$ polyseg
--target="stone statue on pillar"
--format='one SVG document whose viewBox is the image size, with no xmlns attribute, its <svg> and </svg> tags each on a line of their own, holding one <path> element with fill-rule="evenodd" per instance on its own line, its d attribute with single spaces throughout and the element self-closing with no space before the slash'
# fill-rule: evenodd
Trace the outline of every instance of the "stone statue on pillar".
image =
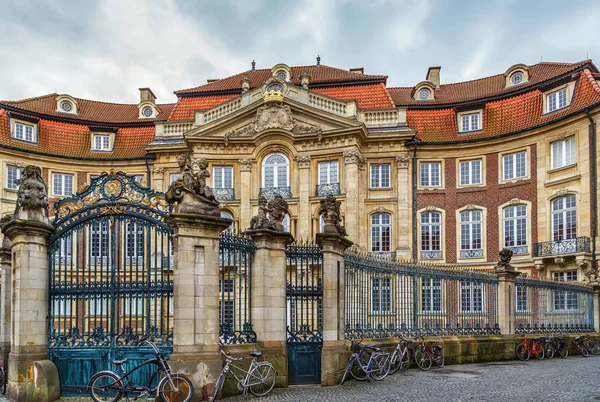
<svg viewBox="0 0 600 402">
<path fill-rule="evenodd" d="M 270 228 L 270 224 L 268 216 L 271 211 L 267 205 L 267 200 L 264 196 L 260 196 L 258 203 L 258 214 L 251 219 L 250 226 L 249 230 L 254 230 L 261 229 Z"/>
<path fill-rule="evenodd" d="M 0 229 L 2 228 L 13 219 L 12 215 L 8 214 L 3 216 L 0 220 Z M 7 235 L 3 235 L 3 238 L 2 243 L 0 248 L 10 250 L 11 244 L 11 242 Z"/>
<path fill-rule="evenodd" d="M 269 229 L 283 232 L 285 229 L 283 225 L 283 221 L 289 212 L 289 208 L 287 202 L 277 193 L 274 198 L 267 203 L 266 197 L 261 196 L 259 199 L 259 207 L 258 214 L 251 219 L 249 230 Z"/>
<path fill-rule="evenodd" d="M 509 264 L 513 255 L 513 251 L 507 248 L 503 248 L 499 253 L 500 260 L 494 269 L 495 272 L 514 271 L 515 271 L 515 267 Z"/>
<path fill-rule="evenodd" d="M 176 204 L 175 213 L 186 213 L 220 217 L 220 212 L 219 203 L 214 196 L 211 188 L 206 183 L 206 179 L 211 176 L 208 170 L 208 163 L 205 158 L 200 158 L 196 161 L 197 170 L 194 172 L 192 160 L 189 155 L 183 154 L 178 157 L 178 162 L 181 172 L 179 178 L 170 185 L 165 195 L 166 201 L 170 204 Z"/>
<path fill-rule="evenodd" d="M 324 216 L 325 223 L 323 231 L 325 233 L 333 234 L 337 234 L 341 236 L 347 236 L 346 230 L 341 224 L 340 208 L 341 202 L 336 200 L 335 195 L 330 194 L 325 198 L 320 201 L 320 215 Z"/>
<path fill-rule="evenodd" d="M 12 219 L 17 220 L 26 220 L 37 221 L 49 224 L 48 215 L 48 205 L 47 187 L 41 175 L 41 170 L 39 166 L 29 165 L 24 168 L 22 179 L 17 179 L 16 184 L 18 185 L 16 205 L 14 215 Z"/>
</svg>

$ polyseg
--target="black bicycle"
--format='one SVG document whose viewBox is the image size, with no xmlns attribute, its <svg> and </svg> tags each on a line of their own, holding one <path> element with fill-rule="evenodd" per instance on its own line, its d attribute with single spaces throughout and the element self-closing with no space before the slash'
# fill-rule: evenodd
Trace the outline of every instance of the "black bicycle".
<svg viewBox="0 0 600 402">
<path fill-rule="evenodd" d="M 142 363 L 129 372 L 125 372 L 123 365 L 127 359 L 113 361 L 113 364 L 122 371 L 123 375 L 121 376 L 112 371 L 101 371 L 95 374 L 88 383 L 88 388 L 91 398 L 96 402 L 116 402 L 123 396 L 128 397 L 132 396 L 138 399 L 154 396 L 158 396 L 164 402 L 186 402 L 190 401 L 193 395 L 193 385 L 185 376 L 178 374 L 173 374 L 167 360 L 160 352 L 154 343 L 144 339 L 140 343 L 147 343 L 155 351 L 155 358 L 146 361 Z M 146 386 L 138 386 L 131 383 L 129 378 L 132 373 L 149 364 L 158 366 Z M 157 387 L 152 387 L 155 377 L 163 374 L 162 378 L 159 382 Z"/>
</svg>

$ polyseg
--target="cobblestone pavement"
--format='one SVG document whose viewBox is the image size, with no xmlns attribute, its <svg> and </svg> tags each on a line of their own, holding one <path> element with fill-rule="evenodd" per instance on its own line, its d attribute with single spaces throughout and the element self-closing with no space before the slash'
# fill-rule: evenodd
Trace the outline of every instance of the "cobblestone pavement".
<svg viewBox="0 0 600 402">
<path fill-rule="evenodd" d="M 250 398 L 246 401 L 242 396 L 226 398 L 224 402 L 248 401 L 253 399 L 257 401 L 299 401 L 303 402 L 352 401 L 501 401 L 572 401 L 583 402 L 600 401 L 600 357 L 588 357 L 575 356 L 565 359 L 558 359 L 523 362 L 517 361 L 447 366 L 441 369 L 432 367 L 428 373 L 413 369 L 390 376 L 380 382 L 347 382 L 342 386 L 327 387 L 313 386 L 292 387 L 285 389 L 277 389 L 264 398 Z"/>
</svg>

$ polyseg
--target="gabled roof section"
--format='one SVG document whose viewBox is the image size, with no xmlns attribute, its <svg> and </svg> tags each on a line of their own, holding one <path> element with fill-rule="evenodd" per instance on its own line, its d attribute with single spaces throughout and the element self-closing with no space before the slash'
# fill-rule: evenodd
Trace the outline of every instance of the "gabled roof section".
<svg viewBox="0 0 600 402">
<path fill-rule="evenodd" d="M 347 101 L 355 100 L 361 109 L 370 109 L 393 108 L 395 106 L 390 96 L 383 83 L 375 83 L 377 84 L 345 86 L 325 87 L 312 89 L 312 91 L 328 96 L 342 100 Z"/>
<path fill-rule="evenodd" d="M 174 107 L 168 119 L 170 121 L 191 120 L 195 120 L 195 110 L 202 111 L 210 109 L 220 104 L 239 96 L 235 94 L 226 94 L 224 95 L 212 95 L 193 97 L 180 97 Z"/>
<path fill-rule="evenodd" d="M 91 100 L 76 98 L 77 104 L 77 114 L 60 113 L 56 111 L 56 100 L 57 94 L 53 93 L 37 97 L 14 101 L 0 101 L 0 107 L 3 105 L 10 107 L 17 108 L 23 111 L 55 117 L 67 119 L 96 122 L 111 123 L 140 123 L 166 120 L 174 108 L 175 104 L 156 104 L 161 112 L 156 118 L 139 120 L 139 109 L 137 104 L 121 104 L 95 101 Z"/>
<path fill-rule="evenodd" d="M 413 87 L 399 87 L 387 88 L 397 106 L 415 106 L 448 105 L 516 93 L 528 88 L 534 88 L 540 84 L 557 78 L 565 74 L 588 67 L 593 73 L 598 71 L 590 59 L 574 63 L 543 62 L 530 66 L 530 79 L 525 83 L 505 88 L 506 81 L 504 73 L 484 78 L 458 83 L 442 85 L 435 92 L 435 100 L 427 101 L 416 101 L 413 97 Z"/>
<path fill-rule="evenodd" d="M 305 72 L 311 75 L 310 86 L 337 83 L 348 83 L 378 81 L 385 83 L 387 76 L 383 75 L 370 75 L 357 73 L 324 65 L 312 65 L 310 66 L 301 66 L 291 67 L 292 83 L 296 85 L 300 85 L 300 75 Z M 272 72 L 270 68 L 266 69 L 251 70 L 197 87 L 175 91 L 174 93 L 178 95 L 195 94 L 214 92 L 237 91 L 241 92 L 241 80 L 246 73 L 251 81 L 251 89 L 262 86 L 265 81 L 272 77 Z"/>
</svg>

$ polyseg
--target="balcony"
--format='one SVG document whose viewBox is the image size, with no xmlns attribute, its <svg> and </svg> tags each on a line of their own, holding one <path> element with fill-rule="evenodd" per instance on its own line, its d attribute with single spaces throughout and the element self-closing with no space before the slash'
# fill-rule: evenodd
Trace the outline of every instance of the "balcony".
<svg viewBox="0 0 600 402">
<path fill-rule="evenodd" d="M 482 258 L 483 256 L 483 249 L 467 249 L 463 250 L 460 250 L 460 258 L 463 259 L 478 258 Z"/>
<path fill-rule="evenodd" d="M 534 244 L 534 257 L 540 257 L 562 255 L 579 253 L 590 252 L 590 237 L 577 237 L 577 238 L 561 240 L 542 242 Z"/>
<path fill-rule="evenodd" d="M 340 184 L 338 183 L 332 183 L 330 184 L 324 184 L 316 185 L 316 196 L 317 196 L 339 195 L 341 193 L 340 188 Z"/>
<path fill-rule="evenodd" d="M 292 198 L 292 195 L 290 187 L 274 187 L 270 188 L 261 188 L 260 190 L 259 197 L 262 196 L 268 199 L 270 199 L 274 198 L 277 194 L 281 196 L 283 198 Z"/>
<path fill-rule="evenodd" d="M 442 251 L 440 250 L 422 250 L 421 253 L 420 258 L 423 259 L 442 259 Z"/>
<path fill-rule="evenodd" d="M 234 189 L 232 188 L 213 188 L 213 193 L 216 199 L 221 200 L 234 200 L 235 198 Z"/>
</svg>

